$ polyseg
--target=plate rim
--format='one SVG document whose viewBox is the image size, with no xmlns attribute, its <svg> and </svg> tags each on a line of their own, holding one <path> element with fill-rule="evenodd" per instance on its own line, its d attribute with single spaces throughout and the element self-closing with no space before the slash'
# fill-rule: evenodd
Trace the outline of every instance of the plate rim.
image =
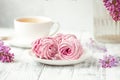
<svg viewBox="0 0 120 80">
<path fill-rule="evenodd" d="M 87 57 L 85 52 L 83 52 L 83 53 L 80 57 L 79 59 L 75 60 L 49 60 L 37 58 L 35 55 L 34 56 L 31 50 L 29 50 L 28 53 L 33 59 L 35 62 L 38 62 L 49 65 L 72 65 L 79 64 L 79 63 L 84 61 Z"/>
</svg>

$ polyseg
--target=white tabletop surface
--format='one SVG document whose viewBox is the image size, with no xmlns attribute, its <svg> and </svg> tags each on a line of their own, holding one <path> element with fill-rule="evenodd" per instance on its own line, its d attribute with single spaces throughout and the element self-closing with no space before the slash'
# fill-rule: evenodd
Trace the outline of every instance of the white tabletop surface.
<svg viewBox="0 0 120 80">
<path fill-rule="evenodd" d="M 92 57 L 92 55 L 88 57 L 83 61 L 78 64 L 66 66 L 58 66 L 48 65 L 40 63 L 34 61 L 28 53 L 28 49 L 12 47 L 11 45 L 12 50 L 10 51 L 14 52 L 15 56 L 15 62 L 11 63 L 0 63 L 0 80 L 101 80 L 100 77 L 100 71 L 98 67 L 96 65 L 96 59 Z M 116 68 L 112 68 L 106 71 L 106 80 L 120 80 L 120 68 L 119 66 Z M 118 43 L 117 45 L 111 44 L 105 44 L 109 50 L 112 54 L 116 53 L 118 56 L 120 53 L 120 46 Z M 2 34 L 5 35 L 10 36 L 10 33 L 13 34 L 12 30 L 4 29 L 0 29 L 1 31 L 1 36 Z M 10 32 L 9 35 L 3 33 L 7 31 L 8 30 Z M 5 40 L 6 44 L 8 44 L 10 46 L 8 42 L 6 41 Z M 87 34 L 83 34 L 86 35 L 87 38 Z M 87 53 L 89 54 L 89 50 Z"/>
</svg>

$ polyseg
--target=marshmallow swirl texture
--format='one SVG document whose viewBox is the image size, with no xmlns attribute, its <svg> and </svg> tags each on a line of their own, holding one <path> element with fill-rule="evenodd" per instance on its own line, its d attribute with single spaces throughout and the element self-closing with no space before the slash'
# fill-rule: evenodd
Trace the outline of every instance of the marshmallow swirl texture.
<svg viewBox="0 0 120 80">
<path fill-rule="evenodd" d="M 57 39 L 59 43 L 58 46 L 58 52 L 60 59 L 65 60 L 74 60 L 79 59 L 83 52 L 83 49 L 80 43 L 80 42 L 75 35 L 68 34 L 66 35 L 58 34 L 58 37 L 56 37 L 56 41 Z"/>
<path fill-rule="evenodd" d="M 80 42 L 75 35 L 69 34 L 64 34 L 66 35 L 62 34 L 58 34 L 54 37 L 46 37 L 38 39 L 37 40 L 33 42 L 32 47 L 32 52 L 35 53 L 35 54 L 38 58 L 52 60 L 74 60 L 79 59 L 82 54 L 83 54 L 83 50 L 82 46 Z"/>
<path fill-rule="evenodd" d="M 58 48 L 57 45 L 56 40 L 51 37 L 44 37 L 46 38 L 41 38 L 36 40 L 36 41 L 33 42 L 32 50 L 35 54 L 36 56 L 42 59 L 53 59 L 57 53 Z"/>
</svg>

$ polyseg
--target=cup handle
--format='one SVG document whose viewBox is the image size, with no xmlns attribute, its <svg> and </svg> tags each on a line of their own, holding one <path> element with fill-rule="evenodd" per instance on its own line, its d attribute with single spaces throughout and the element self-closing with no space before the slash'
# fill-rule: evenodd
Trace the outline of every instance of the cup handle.
<svg viewBox="0 0 120 80">
<path fill-rule="evenodd" d="M 51 33 L 50 32 L 50 36 L 51 36 L 58 32 L 58 31 L 60 27 L 60 26 L 59 22 L 54 22 L 54 25 L 52 26 L 53 28 L 56 24 L 57 29 L 56 27 L 56 30 Z"/>
</svg>

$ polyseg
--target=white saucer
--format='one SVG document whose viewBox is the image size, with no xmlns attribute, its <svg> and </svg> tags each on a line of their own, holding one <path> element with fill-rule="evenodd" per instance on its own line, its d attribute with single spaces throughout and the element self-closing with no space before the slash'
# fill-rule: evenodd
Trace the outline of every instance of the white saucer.
<svg viewBox="0 0 120 80">
<path fill-rule="evenodd" d="M 10 40 L 9 43 L 11 46 L 24 48 L 31 48 L 31 43 L 24 40 L 16 39 L 18 38 L 14 38 Z"/>
<path fill-rule="evenodd" d="M 72 65 L 77 64 L 84 61 L 87 57 L 88 57 L 86 53 L 83 53 L 79 59 L 75 60 L 49 60 L 37 58 L 31 51 L 28 51 L 29 55 L 33 58 L 34 61 L 39 62 L 44 64 L 53 65 Z"/>
</svg>

